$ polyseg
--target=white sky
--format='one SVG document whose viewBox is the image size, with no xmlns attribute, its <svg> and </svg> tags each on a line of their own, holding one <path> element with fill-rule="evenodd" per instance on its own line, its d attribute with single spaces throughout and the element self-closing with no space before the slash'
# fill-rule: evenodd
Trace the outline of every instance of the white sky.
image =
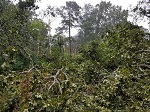
<svg viewBox="0 0 150 112">
<path fill-rule="evenodd" d="M 41 0 L 39 3 L 40 7 L 45 8 L 46 8 L 47 5 L 56 6 L 58 6 L 65 5 L 66 1 L 73 1 L 77 2 L 77 5 L 78 3 L 81 7 L 82 6 L 86 3 L 89 3 L 93 5 L 97 5 L 96 4 L 101 2 L 101 0 Z M 136 5 L 138 0 L 102 0 L 104 1 L 108 1 L 106 2 L 110 1 L 113 5 L 118 5 L 124 7 L 122 8 L 127 8 L 130 4 L 134 6 L 135 5 Z"/>
<path fill-rule="evenodd" d="M 48 5 L 53 6 L 64 6 L 66 3 L 66 1 L 75 1 L 78 5 L 82 7 L 83 5 L 89 3 L 93 5 L 99 4 L 102 0 L 101 0 L 42 0 L 37 3 L 41 10 L 42 9 L 46 9 Z M 130 4 L 131 6 L 135 6 L 139 0 L 103 0 L 103 1 L 107 1 L 107 2 L 109 1 L 113 4 L 111 5 L 116 5 L 123 6 L 121 7 L 125 9 L 129 8 Z M 52 31 L 51 33 L 54 34 L 55 32 L 55 27 L 56 29 L 59 25 L 60 20 L 58 19 L 55 20 L 55 21 L 51 23 Z M 74 35 L 77 33 L 74 31 L 72 31 L 72 35 Z M 147 22 L 146 24 L 143 26 L 147 26 Z"/>
</svg>

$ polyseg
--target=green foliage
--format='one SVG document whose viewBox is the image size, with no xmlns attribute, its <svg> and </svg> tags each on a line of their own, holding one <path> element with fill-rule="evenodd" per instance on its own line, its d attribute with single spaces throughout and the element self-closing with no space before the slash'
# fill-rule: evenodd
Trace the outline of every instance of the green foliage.
<svg viewBox="0 0 150 112">
<path fill-rule="evenodd" d="M 129 23 L 127 23 L 122 25 L 118 25 L 111 30 L 107 32 L 101 41 L 97 40 L 94 41 L 81 47 L 79 54 L 69 59 L 69 55 L 61 55 L 57 57 L 59 53 L 55 52 L 52 54 L 55 58 L 51 59 L 49 62 L 45 60 L 39 60 L 38 66 L 33 67 L 29 70 L 21 72 L 9 72 L 8 76 L 1 75 L 0 79 L 1 81 L 1 95 L 0 99 L 1 104 L 0 107 L 2 111 L 7 111 L 11 110 L 18 111 L 63 111 L 61 112 L 70 111 L 76 112 L 81 111 L 86 111 L 90 112 L 97 111 L 109 112 L 114 111 L 140 111 L 142 112 L 149 111 L 149 84 L 150 80 L 149 75 L 149 65 L 150 60 L 148 56 L 149 56 L 149 41 L 143 38 L 144 32 L 140 28 Z"/>
<path fill-rule="evenodd" d="M 1 0 L 1 6 L 0 6 L 2 10 L 1 11 L 0 19 L 1 23 L 0 28 L 1 29 L 0 38 L 1 43 L 0 44 L 0 56 L 3 60 L 3 55 L 8 55 L 8 59 L 4 61 L 4 60 L 1 62 L 12 70 L 18 70 L 26 68 L 27 63 L 29 63 L 30 57 L 28 53 L 29 50 L 26 49 L 28 49 L 27 45 L 28 46 L 30 42 L 29 37 L 30 37 L 29 30 L 29 20 L 31 16 L 31 15 L 30 11 L 26 11 L 22 12 L 19 8 L 18 5 L 14 5 L 14 4 L 8 1 L 3 0 L 2 2 Z"/>
<path fill-rule="evenodd" d="M 29 46 L 32 51 L 34 55 L 40 56 L 44 54 L 47 50 L 45 51 L 46 44 L 48 43 L 47 30 L 47 26 L 48 28 L 47 24 L 42 21 L 43 20 L 38 19 L 34 19 L 33 21 L 32 19 L 30 26 L 29 25 L 30 33 L 29 31 L 31 38 L 30 36 L 30 41 L 31 45 Z"/>
<path fill-rule="evenodd" d="M 35 19 L 31 21 L 29 18 L 26 18 L 27 24 L 21 17 L 27 17 L 24 14 L 15 16 L 20 9 L 11 3 L 5 1 L 4 3 L 7 7 L 0 6 L 3 9 L 0 18 L 3 24 L 0 27 L 2 31 L 0 39 L 2 40 L 0 44 L 0 111 L 5 112 L 72 112 L 116 112 L 120 111 L 131 112 L 146 112 L 150 111 L 150 106 L 149 108 L 150 101 L 149 96 L 150 86 L 150 44 L 149 40 L 145 38 L 145 32 L 139 27 L 127 22 L 128 23 L 119 24 L 109 30 L 99 39 L 90 42 L 80 47 L 77 54 L 71 56 L 64 50 L 65 44 L 64 38 L 59 35 L 53 37 L 54 40 L 51 46 L 51 52 L 48 52 L 46 47 L 47 37 L 47 25 L 40 20 Z M 28 17 L 31 17 L 27 9 Z M 14 18 L 16 18 L 16 23 L 14 22 Z M 37 42 L 41 42 L 41 44 L 37 44 Z M 5 14 L 8 10 L 8 15 Z"/>
</svg>

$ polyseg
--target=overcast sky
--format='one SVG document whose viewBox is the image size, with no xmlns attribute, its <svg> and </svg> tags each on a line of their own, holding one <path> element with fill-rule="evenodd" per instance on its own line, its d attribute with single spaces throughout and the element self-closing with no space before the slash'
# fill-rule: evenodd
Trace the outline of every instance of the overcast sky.
<svg viewBox="0 0 150 112">
<path fill-rule="evenodd" d="M 66 1 L 76 1 L 78 5 L 79 4 L 81 6 L 82 6 L 86 3 L 89 3 L 93 5 L 97 5 L 96 4 L 101 2 L 101 0 L 42 0 L 38 3 L 41 8 L 46 8 L 47 5 L 56 6 L 58 6 L 65 5 Z M 138 0 L 102 0 L 105 1 L 109 1 L 114 5 L 119 5 L 123 7 L 124 8 L 128 8 L 130 4 L 134 6 L 135 5 L 136 5 Z"/>
<path fill-rule="evenodd" d="M 82 7 L 83 5 L 89 3 L 93 5 L 95 5 L 101 2 L 102 1 L 108 1 L 106 2 L 110 1 L 113 5 L 117 5 L 121 6 L 125 9 L 128 9 L 130 5 L 133 6 L 135 6 L 138 2 L 140 0 L 42 0 L 37 3 L 41 10 L 44 9 L 46 9 L 48 5 L 53 6 L 64 6 L 66 3 L 66 1 L 75 1 L 78 5 Z M 59 26 L 59 21 L 57 18 L 55 21 L 51 23 L 52 30 L 52 34 L 56 33 L 55 32 L 55 28 Z M 75 35 L 75 33 L 73 30 L 72 35 Z"/>
</svg>

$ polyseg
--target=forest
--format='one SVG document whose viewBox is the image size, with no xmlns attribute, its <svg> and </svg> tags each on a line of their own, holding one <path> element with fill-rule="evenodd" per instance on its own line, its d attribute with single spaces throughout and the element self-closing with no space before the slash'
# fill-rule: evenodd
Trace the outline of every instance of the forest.
<svg viewBox="0 0 150 112">
<path fill-rule="evenodd" d="M 94 6 L 90 4 L 85 4 L 81 6 L 74 1 L 67 1 L 66 5 L 58 7 L 49 6 L 39 14 L 36 13 L 39 8 L 37 4 L 38 0 L 19 0 L 16 2 L 13 0 L 0 0 L 0 112 L 149 112 L 150 110 L 150 33 L 148 29 L 138 25 L 138 21 L 148 21 L 148 26 L 150 23 L 150 2 L 146 0 L 139 0 L 136 6 L 128 9 L 124 9 L 120 6 L 113 5 L 111 2 L 102 1 Z M 61 21 L 54 35 L 50 34 L 52 28 L 51 23 L 57 18 L 61 18 Z M 76 29 L 77 33 L 75 36 L 72 36 L 72 29 Z M 130 22 L 127 18 L 131 15 L 134 21 Z M 48 22 L 44 21 L 44 18 L 47 18 Z"/>
</svg>

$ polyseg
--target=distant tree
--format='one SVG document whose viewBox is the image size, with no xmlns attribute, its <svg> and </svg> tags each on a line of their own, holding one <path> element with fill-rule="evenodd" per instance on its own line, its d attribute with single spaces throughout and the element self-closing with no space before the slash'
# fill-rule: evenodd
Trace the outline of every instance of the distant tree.
<svg viewBox="0 0 150 112">
<path fill-rule="evenodd" d="M 150 5 L 150 1 L 144 0 L 140 0 L 137 5 L 133 10 L 135 13 L 136 11 L 138 15 L 139 14 L 141 16 L 145 16 L 149 18 L 150 18 L 150 11 L 149 7 Z"/>
<path fill-rule="evenodd" d="M 56 19 L 58 15 L 56 13 L 56 8 L 49 5 L 47 5 L 49 6 L 38 14 L 40 17 L 41 15 L 41 19 L 44 19 L 45 18 L 48 22 L 47 26 L 48 24 L 47 31 L 48 29 L 47 40 L 48 53 L 51 54 L 51 48 L 52 40 L 52 36 L 51 32 L 52 28 L 51 24 L 54 20 L 55 22 L 55 18 Z"/>
<path fill-rule="evenodd" d="M 79 33 L 79 41 L 82 40 L 86 41 L 91 40 L 95 37 L 100 37 L 106 30 L 110 28 L 116 24 L 121 23 L 127 21 L 128 13 L 128 11 L 127 10 L 123 10 L 121 6 L 117 6 L 113 5 L 109 2 L 102 1 L 94 7 L 92 5 L 88 4 L 86 4 L 83 8 L 83 19 L 81 19 L 81 23 Z M 83 38 L 85 39 L 82 39 Z"/>
<path fill-rule="evenodd" d="M 79 19 L 80 15 L 80 10 L 81 8 L 76 2 L 72 1 L 68 1 L 67 3 L 66 1 L 66 6 L 62 6 L 59 8 L 58 9 L 58 14 L 61 16 L 62 20 L 61 22 L 62 26 L 58 27 L 57 30 L 59 33 L 63 33 L 64 31 L 69 33 L 69 47 L 70 55 L 72 51 L 70 50 L 72 50 L 71 45 L 71 28 L 74 28 L 78 26 Z"/>
<path fill-rule="evenodd" d="M 145 19 L 145 18 L 149 21 L 148 24 L 150 24 L 150 7 L 149 9 L 150 5 L 150 1 L 146 0 L 139 0 L 138 5 L 137 3 L 136 7 L 135 7 L 131 10 L 135 13 L 133 14 L 135 22 L 137 22 Z"/>
<path fill-rule="evenodd" d="M 69 23 L 71 28 L 79 26 L 77 24 L 79 20 L 80 12 L 81 7 L 75 2 L 73 1 L 68 1 L 67 3 L 66 1 L 66 6 L 61 6 L 61 7 L 57 9 L 58 14 L 60 15 L 62 19 L 61 24 L 63 26 L 58 27 L 57 30 L 57 31 L 64 32 L 68 32 L 69 28 Z"/>
<path fill-rule="evenodd" d="M 84 43 L 84 42 L 89 40 L 91 38 L 83 38 L 86 37 L 90 37 L 91 32 L 92 34 L 93 28 L 91 27 L 94 22 L 93 18 L 95 17 L 91 17 L 92 14 L 94 10 L 94 6 L 90 4 L 85 4 L 83 8 L 82 9 L 82 18 L 80 18 L 79 24 L 80 22 L 79 26 L 80 25 L 78 34 L 79 38 L 78 38 L 80 42 L 80 43 Z"/>
</svg>

